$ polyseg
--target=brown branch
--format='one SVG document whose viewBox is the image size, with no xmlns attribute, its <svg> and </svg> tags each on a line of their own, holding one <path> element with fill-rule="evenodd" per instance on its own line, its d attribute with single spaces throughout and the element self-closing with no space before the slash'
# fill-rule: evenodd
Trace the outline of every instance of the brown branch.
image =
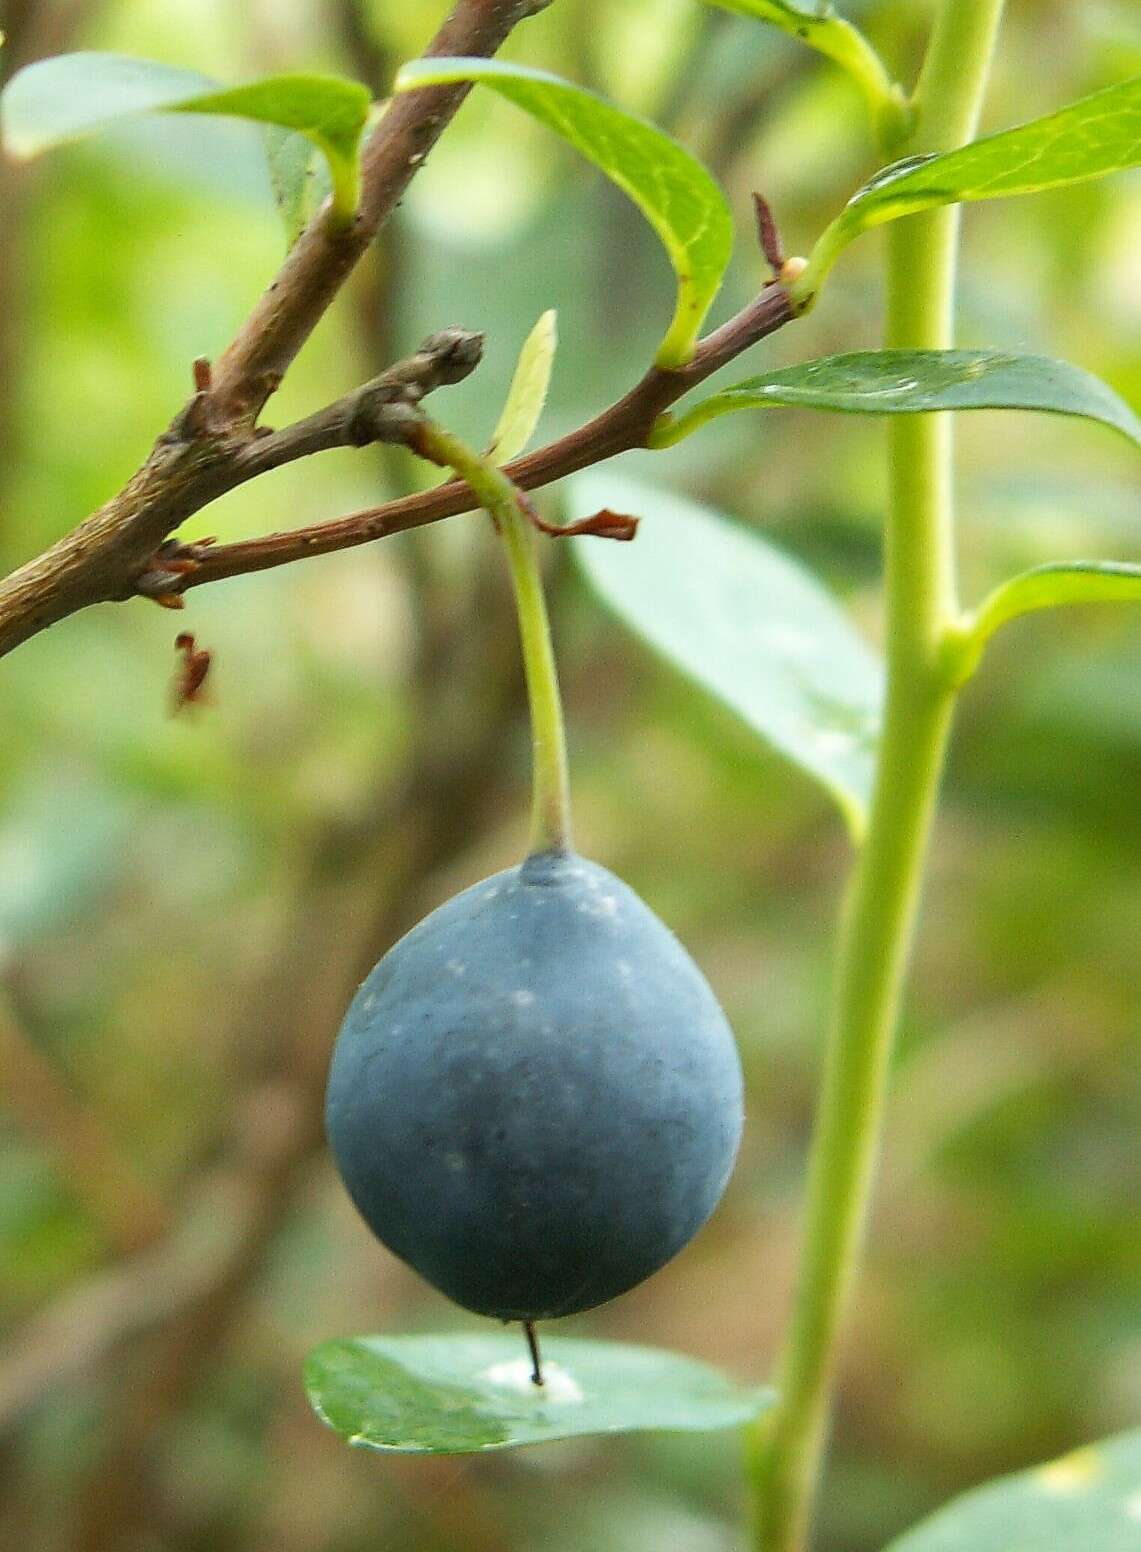
<svg viewBox="0 0 1141 1552">
<path fill-rule="evenodd" d="M 350 229 L 331 232 L 322 211 L 293 245 L 283 266 L 216 365 L 210 389 L 198 393 L 122 491 L 68 535 L 0 583 L 0 656 L 55 622 L 93 603 L 129 598 L 136 578 L 162 543 L 186 518 L 228 488 L 226 475 L 242 445 L 255 437 L 258 413 L 470 90 L 468 83 L 416 90 L 393 99 L 362 153 L 362 204 Z M 492 55 L 519 21 L 545 7 L 549 0 L 457 0 L 426 55 Z"/>
<path fill-rule="evenodd" d="M 362 165 L 362 199 L 355 221 L 347 231 L 333 233 L 319 216 L 298 239 L 279 273 L 217 365 L 210 409 L 215 422 L 227 427 L 250 426 L 350 272 L 396 204 L 471 88 L 468 82 L 402 93 L 393 98 L 364 150 Z M 549 0 L 460 0 L 425 52 L 425 57 L 493 55 L 519 21 L 545 7 Z"/>
<path fill-rule="evenodd" d="M 780 287 L 772 285 L 724 326 L 702 340 L 692 361 L 678 370 L 652 368 L 630 392 L 591 421 L 554 442 L 505 466 L 505 471 L 521 489 L 536 489 L 622 452 L 643 446 L 657 418 L 681 397 L 736 356 L 795 317 L 791 302 Z M 179 591 L 216 581 L 359 545 L 476 508 L 478 501 L 464 482 L 452 482 L 329 522 L 209 550 L 195 570 L 176 585 Z"/>
<path fill-rule="evenodd" d="M 205 427 L 212 392 L 209 363 L 195 362 L 195 382 L 203 384 L 158 443 L 149 461 L 122 494 L 67 538 L 0 583 L 0 655 L 41 628 L 91 602 L 130 598 L 138 593 L 165 601 L 173 600 L 205 550 L 173 540 L 146 541 L 139 557 L 139 534 L 149 533 L 160 507 L 168 514 L 159 525 L 163 533 L 214 499 L 262 473 L 303 456 L 335 446 L 403 440 L 408 420 L 426 394 L 469 375 L 480 360 L 481 336 L 452 327 L 428 337 L 415 354 L 327 408 L 279 432 L 261 431 L 249 440 L 214 434 Z"/>
<path fill-rule="evenodd" d="M 162 541 L 187 517 L 255 475 L 321 448 L 384 436 L 383 423 L 376 423 L 370 436 L 359 436 L 363 422 L 356 412 L 389 374 L 286 431 L 245 439 L 207 429 L 217 382 L 195 395 L 127 488 L 73 533 L 0 583 L 0 657 L 48 625 L 95 602 L 124 600 L 139 593 L 166 597 L 202 584 L 358 545 L 474 508 L 478 503 L 466 485 L 457 481 L 325 524 L 201 552 Z M 692 361 L 677 370 L 653 367 L 629 393 L 582 427 L 505 467 L 520 488 L 536 488 L 643 444 L 659 415 L 732 358 L 796 317 L 786 291 L 770 283 L 752 303 L 700 343 Z M 189 557 L 193 564 L 178 572 L 165 572 L 162 562 L 171 555 Z M 444 331 L 432 340 L 446 339 L 457 331 Z"/>
<path fill-rule="evenodd" d="M 187 588 L 364 543 L 470 509 L 477 504 L 465 484 L 456 481 L 321 525 L 206 551 L 167 539 L 183 521 L 235 486 L 286 461 L 341 443 L 385 440 L 380 424 L 361 436 L 360 404 L 375 384 L 282 432 L 263 434 L 255 424 L 260 409 L 469 89 L 465 85 L 416 91 L 395 99 L 366 147 L 362 209 L 349 233 L 331 234 L 321 216 L 302 234 L 282 269 L 212 373 L 202 364 L 196 366 L 196 394 L 157 443 L 148 460 L 121 492 L 68 536 L 0 582 L 0 656 L 53 623 L 89 605 L 144 594 L 172 603 Z M 521 489 L 537 487 L 645 443 L 658 416 L 710 374 L 796 315 L 782 287 L 771 283 L 754 302 L 699 344 L 693 360 L 676 370 L 653 367 L 628 394 L 579 429 L 507 467 Z M 427 53 L 489 53 L 516 23 L 550 0 L 460 0 Z"/>
</svg>

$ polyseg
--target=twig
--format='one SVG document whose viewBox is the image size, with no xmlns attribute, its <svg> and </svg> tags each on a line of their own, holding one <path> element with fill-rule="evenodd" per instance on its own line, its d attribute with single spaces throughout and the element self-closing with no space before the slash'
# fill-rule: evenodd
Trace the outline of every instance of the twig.
<svg viewBox="0 0 1141 1552">
<path fill-rule="evenodd" d="M 166 538 L 192 513 L 230 487 L 225 477 L 243 443 L 253 441 L 259 412 L 471 88 L 467 82 L 401 94 L 389 104 L 363 152 L 361 206 L 351 226 L 332 233 L 320 211 L 293 246 L 279 272 L 215 366 L 210 387 L 198 392 L 122 491 L 68 535 L 0 583 L 0 655 L 51 624 L 91 604 L 130 597 L 134 581 Z M 457 0 L 426 55 L 492 55 L 519 21 L 545 7 L 549 0 Z"/>
<path fill-rule="evenodd" d="M 169 513 L 182 512 L 173 526 L 208 502 L 272 468 L 330 447 L 402 440 L 408 417 L 426 394 L 445 384 L 458 382 L 478 364 L 483 336 L 452 327 L 428 337 L 414 355 L 323 410 L 277 433 L 262 429 L 251 441 L 216 435 L 207 428 L 213 379 L 207 362 L 194 362 L 195 383 L 202 385 L 157 444 L 147 464 L 119 497 L 39 558 L 0 583 L 0 655 L 55 620 L 91 602 L 128 598 L 140 593 L 167 604 L 173 603 L 204 557 L 207 540 L 190 545 L 168 538 L 138 555 L 138 537 L 154 524 L 156 506 L 168 511 L 161 527 L 171 527 Z"/>
<path fill-rule="evenodd" d="M 452 327 L 429 336 L 414 355 L 383 372 L 380 376 L 324 409 L 279 432 L 264 435 L 245 445 L 233 462 L 240 482 L 310 454 L 343 445 L 365 446 L 375 442 L 403 442 L 409 419 L 407 411 L 415 408 L 426 395 L 441 386 L 455 384 L 467 377 L 477 366 L 482 355 L 483 335 Z"/>
<path fill-rule="evenodd" d="M 362 202 L 356 218 L 349 230 L 332 234 L 319 214 L 291 250 L 284 265 L 217 365 L 210 412 L 217 425 L 252 427 L 256 417 L 350 272 L 394 207 L 471 88 L 469 82 L 421 89 L 394 97 L 365 148 L 362 167 Z M 425 57 L 493 55 L 517 23 L 546 6 L 549 0 L 459 0 L 425 53 Z"/>
<path fill-rule="evenodd" d="M 724 326 L 701 341 L 693 360 L 682 368 L 668 371 L 653 367 L 630 392 L 590 422 L 545 447 L 505 465 L 505 472 L 521 489 L 535 489 L 624 451 L 642 446 L 656 419 L 682 396 L 757 341 L 776 331 L 795 316 L 785 291 L 772 284 Z M 306 557 L 343 550 L 476 508 L 478 503 L 465 483 L 452 481 L 435 488 L 357 512 L 337 520 L 212 549 L 196 570 L 177 586 L 180 591 L 222 579 L 287 564 Z M 3 647 L 3 630 L 0 624 L 0 652 Z"/>
<path fill-rule="evenodd" d="M 74 532 L 0 584 L 0 657 L 53 622 L 95 602 L 124 600 L 140 593 L 167 600 L 199 585 L 359 545 L 472 509 L 479 505 L 466 485 L 456 481 L 330 522 L 205 551 L 162 538 L 195 511 L 258 474 L 314 452 L 353 441 L 400 440 L 398 421 L 386 428 L 383 416 L 365 417 L 361 407 L 372 404 L 389 374 L 287 430 L 238 441 L 208 431 L 210 408 L 218 383 L 197 392 L 124 492 Z M 681 397 L 742 352 L 796 317 L 790 299 L 780 286 L 771 282 L 746 308 L 700 342 L 691 362 L 670 371 L 653 366 L 633 389 L 590 422 L 541 449 L 506 466 L 506 472 L 523 490 L 536 488 L 643 444 L 659 416 Z M 459 331 L 444 331 L 432 340 L 476 339 Z M 157 531 L 156 543 L 140 547 L 140 536 Z M 190 563 L 168 570 L 162 562 L 171 559 Z M 368 418 L 372 435 L 361 434 Z"/>
</svg>

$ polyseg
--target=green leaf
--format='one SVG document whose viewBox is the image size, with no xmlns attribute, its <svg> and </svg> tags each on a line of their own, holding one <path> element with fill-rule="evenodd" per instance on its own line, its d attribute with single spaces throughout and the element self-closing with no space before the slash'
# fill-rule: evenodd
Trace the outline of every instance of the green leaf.
<svg viewBox="0 0 1141 1552">
<path fill-rule="evenodd" d="M 577 560 L 606 603 L 655 648 L 731 708 L 783 754 L 815 778 L 834 796 L 855 838 L 862 836 L 872 786 L 883 690 L 881 664 L 838 604 L 808 572 L 750 531 L 677 494 L 609 474 L 591 472 L 570 481 L 571 505 L 576 518 L 604 506 L 642 516 L 636 541 L 627 545 L 605 544 L 593 539 L 571 540 Z"/>
<path fill-rule="evenodd" d="M 417 60 L 401 68 L 394 89 L 405 92 L 430 85 L 469 80 L 482 82 L 548 126 L 592 162 L 634 201 L 661 239 L 679 281 L 675 315 L 655 359 L 659 367 L 676 367 L 690 359 L 699 330 L 728 266 L 733 240 L 732 218 L 722 192 L 707 171 L 689 152 L 648 121 L 620 109 L 590 91 L 542 71 L 498 61 L 442 58 Z"/>
<path fill-rule="evenodd" d="M 1103 176 L 1141 163 L 1141 76 L 1094 93 L 1051 115 L 984 138 L 952 152 L 908 158 L 881 171 L 852 197 L 840 215 L 827 227 L 813 249 L 807 269 L 789 289 L 802 309 L 810 305 L 839 254 L 860 233 L 884 222 L 941 205 L 1028 193 Z"/>
<path fill-rule="evenodd" d="M 217 90 L 218 83 L 199 72 L 114 54 L 83 52 L 47 58 L 18 71 L 0 95 L 0 116 L 5 150 L 14 157 L 28 159 L 60 144 L 104 128 L 130 116 L 168 108 Z"/>
<path fill-rule="evenodd" d="M 1118 431 L 1141 447 L 1141 420 L 1107 385 L 1092 375 L 1068 363 L 1044 357 L 1016 355 L 986 350 L 888 350 L 831 356 L 759 374 L 714 395 L 675 417 L 663 416 L 651 435 L 650 446 L 670 446 L 713 418 L 735 411 L 780 406 L 795 406 L 862 414 L 897 414 L 948 410 L 1023 409 L 1086 417 Z"/>
<path fill-rule="evenodd" d="M 331 192 L 331 181 L 327 162 L 307 137 L 269 124 L 265 131 L 267 161 L 271 185 L 286 231 L 288 243 L 293 243 Z"/>
<path fill-rule="evenodd" d="M 308 1397 L 319 1417 L 352 1445 L 388 1452 L 443 1454 L 482 1452 L 584 1435 L 651 1430 L 699 1431 L 726 1428 L 747 1422 L 773 1403 L 771 1390 L 737 1385 L 700 1361 L 663 1351 L 614 1343 L 543 1337 L 544 1387 L 533 1386 L 521 1333 L 361 1338 L 329 1341 L 311 1353 L 304 1368 Z"/>
<path fill-rule="evenodd" d="M 333 189 L 335 217 L 344 220 L 353 216 L 359 198 L 359 144 L 371 99 L 364 85 L 337 77 L 306 74 L 280 75 L 228 90 L 198 73 L 140 59 L 100 52 L 81 52 L 45 59 L 20 70 L 5 88 L 0 103 L 4 145 L 11 155 L 27 159 L 59 144 L 147 112 L 160 111 L 225 115 L 253 120 L 300 133 L 320 149 L 328 162 Z"/>
<path fill-rule="evenodd" d="M 962 654 L 956 678 L 959 683 L 965 682 L 975 670 L 988 640 L 1006 623 L 1027 613 L 1069 605 L 1103 602 L 1141 602 L 1141 566 L 1111 561 L 1076 561 L 1035 567 L 1002 584 L 987 597 L 977 611 L 963 641 Z"/>
<path fill-rule="evenodd" d="M 910 114 L 900 87 L 893 82 L 878 54 L 860 31 L 836 13 L 831 4 L 798 4 L 791 0 L 705 0 L 719 8 L 762 20 L 793 36 L 842 67 L 858 84 L 866 97 L 874 122 L 885 129 L 901 130 Z"/>
<path fill-rule="evenodd" d="M 1078 1450 L 1042 1467 L 999 1480 L 963 1496 L 890 1545 L 886 1552 L 1135 1552 L 1141 1544 L 1141 1433 L 1139 1429 Z"/>
<path fill-rule="evenodd" d="M 507 463 L 524 450 L 533 435 L 546 401 L 557 343 L 556 311 L 550 308 L 541 315 L 521 348 L 507 397 L 492 438 L 491 455 L 498 464 Z"/>
</svg>

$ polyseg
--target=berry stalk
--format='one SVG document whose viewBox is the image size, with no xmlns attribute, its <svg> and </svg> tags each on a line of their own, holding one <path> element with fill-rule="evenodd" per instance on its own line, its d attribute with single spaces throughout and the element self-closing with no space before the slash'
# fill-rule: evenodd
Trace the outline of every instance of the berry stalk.
<svg viewBox="0 0 1141 1552">
<path fill-rule="evenodd" d="M 506 550 L 516 606 L 532 729 L 533 793 L 530 850 L 534 852 L 565 852 L 571 848 L 571 826 L 568 766 L 563 711 L 547 611 L 532 528 L 522 511 L 516 486 L 494 463 L 433 422 L 423 421 L 409 441 L 416 453 L 452 470 L 468 484 L 497 527 Z"/>
</svg>

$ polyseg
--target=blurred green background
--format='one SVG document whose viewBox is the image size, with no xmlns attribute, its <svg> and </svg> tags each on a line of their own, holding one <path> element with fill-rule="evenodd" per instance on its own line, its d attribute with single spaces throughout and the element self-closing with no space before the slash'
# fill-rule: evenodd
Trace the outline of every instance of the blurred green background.
<svg viewBox="0 0 1141 1552">
<path fill-rule="evenodd" d="M 0 667 L 0 1547 L 71 1552 L 724 1552 L 738 1544 L 738 1447 L 731 1435 L 581 1442 L 481 1460 L 428 1461 L 351 1453 L 310 1415 L 298 1378 L 306 1348 L 331 1335 L 476 1326 L 370 1240 L 332 1174 L 319 1131 L 326 1053 L 353 986 L 392 938 L 452 891 L 521 856 L 527 821 L 528 738 L 510 604 L 486 521 L 468 515 L 410 537 L 192 592 L 181 617 L 139 601 L 75 616 L 22 647 Z M 869 1552 L 958 1489 L 1128 1425 L 1141 1405 L 1137 1014 L 1141 984 L 1141 611 L 1103 609 L 1036 617 L 1005 631 L 961 705 L 894 1085 L 888 1151 L 843 1354 L 820 1552 Z M 685 1349 L 751 1380 L 766 1377 L 786 1314 L 846 841 L 826 798 L 603 614 L 564 554 L 551 554 L 553 606 L 568 705 L 579 847 L 626 878 L 676 930 L 704 967 L 736 1027 L 750 1083 L 748 1140 L 724 1205 L 696 1242 L 648 1284 L 569 1328 Z M 252 128 L 154 119 L 0 177 L 0 561 L 18 564 L 119 488 L 188 393 L 192 358 L 220 352 L 281 259 L 283 243 Z M 529 119 L 477 91 L 269 408 L 274 425 L 329 402 L 447 323 L 487 331 L 485 365 L 433 401 L 435 415 L 478 442 L 487 440 L 520 343 L 543 307 L 557 306 L 562 341 L 542 437 L 571 428 L 640 376 L 672 308 L 669 270 L 637 213 Z M 573 76 L 660 120 L 708 160 L 729 189 L 743 235 L 719 320 L 765 278 L 750 235 L 749 190 L 765 191 L 796 253 L 876 164 L 856 93 L 836 70 L 782 36 L 686 0 L 557 0 L 512 39 L 510 54 Z M 1066 356 L 1141 401 L 1141 186 L 1135 176 L 968 210 L 960 341 Z M 884 430 L 868 420 L 787 411 L 724 420 L 671 452 L 623 461 L 748 521 L 820 572 L 876 637 Z M 329 68 L 382 82 L 429 38 L 445 4 L 278 0 L 9 0 L 7 65 L 80 45 L 146 54 L 236 80 L 269 70 Z M 1020 566 L 1078 556 L 1141 559 L 1141 494 L 1128 447 L 1088 423 L 996 414 L 960 418 L 963 580 L 969 600 Z M 1015 123 L 1138 70 L 1141 33 L 1131 4 L 1014 0 L 983 127 Z M 345 450 L 275 472 L 199 515 L 183 533 L 237 538 L 335 516 L 426 478 L 403 457 Z M 757 348 L 757 366 L 877 343 L 878 237 L 849 253 L 814 315 Z M 851 6 L 904 80 L 912 79 L 932 7 L 900 2 Z M 197 715 L 168 716 L 174 633 L 184 627 L 214 653 L 210 704 Z"/>
</svg>

